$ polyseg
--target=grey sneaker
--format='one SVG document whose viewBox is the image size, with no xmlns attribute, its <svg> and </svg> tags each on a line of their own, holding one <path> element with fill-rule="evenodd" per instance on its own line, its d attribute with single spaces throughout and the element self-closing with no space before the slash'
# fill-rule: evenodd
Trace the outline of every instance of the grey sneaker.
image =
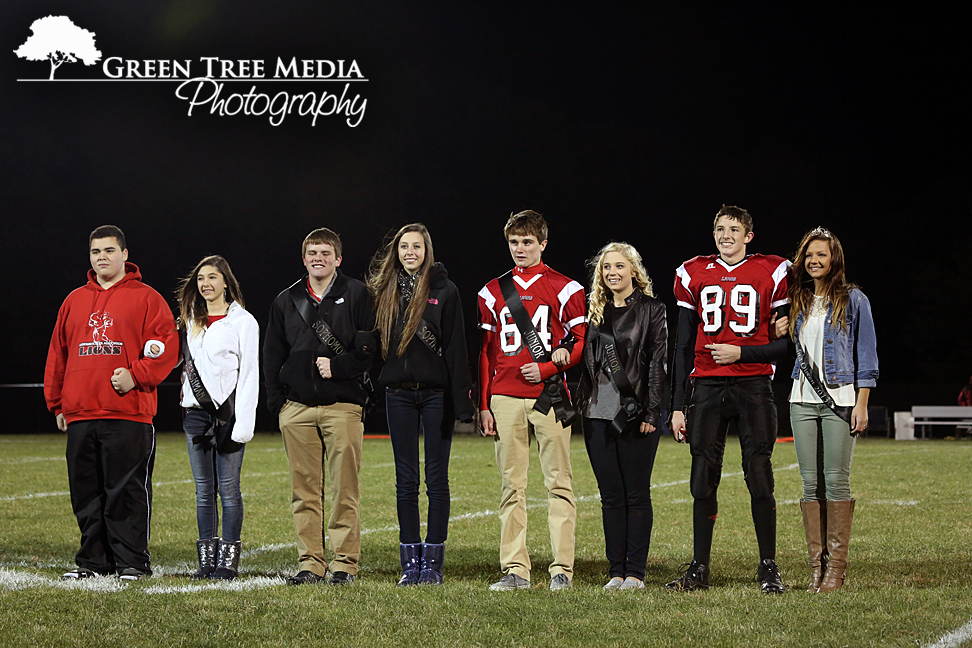
<svg viewBox="0 0 972 648">
<path fill-rule="evenodd" d="M 531 585 L 530 581 L 523 578 L 515 574 L 511 573 L 504 576 L 497 582 L 489 586 L 490 591 L 509 591 L 523 589 L 529 589 Z"/>
<path fill-rule="evenodd" d="M 570 578 L 565 574 L 561 573 L 553 576 L 550 582 L 549 587 L 550 591 L 559 591 L 571 588 L 572 584 Z"/>
<path fill-rule="evenodd" d="M 632 577 L 626 577 L 618 589 L 623 590 L 632 590 L 630 589 L 644 590 L 645 586 L 644 582 L 636 578 Z"/>
<path fill-rule="evenodd" d="M 620 588 L 625 581 L 620 577 L 612 577 L 607 584 L 603 586 L 603 590 L 615 590 Z"/>
</svg>

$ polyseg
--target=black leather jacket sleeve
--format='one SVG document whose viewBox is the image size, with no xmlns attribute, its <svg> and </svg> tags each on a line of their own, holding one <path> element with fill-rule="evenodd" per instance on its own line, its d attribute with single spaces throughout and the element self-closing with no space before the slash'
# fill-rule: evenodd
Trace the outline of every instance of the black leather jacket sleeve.
<svg viewBox="0 0 972 648">
<path fill-rule="evenodd" d="M 644 410 L 644 422 L 658 428 L 663 390 L 667 377 L 668 333 L 665 304 L 657 300 L 652 300 L 649 305 L 648 318 L 648 325 L 645 329 L 645 337 L 642 347 L 645 358 L 645 368 L 647 372 L 647 385 L 642 402 Z"/>
</svg>

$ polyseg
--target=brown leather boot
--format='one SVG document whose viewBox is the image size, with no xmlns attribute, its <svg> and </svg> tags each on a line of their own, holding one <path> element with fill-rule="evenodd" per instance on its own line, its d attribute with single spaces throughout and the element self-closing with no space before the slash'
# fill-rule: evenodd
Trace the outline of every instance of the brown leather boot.
<svg viewBox="0 0 972 648">
<path fill-rule="evenodd" d="M 800 500 L 802 515 L 811 571 L 808 593 L 816 593 L 819 587 L 825 571 L 828 558 L 826 542 L 827 532 L 827 500 Z"/>
<path fill-rule="evenodd" d="M 855 499 L 846 501 L 827 501 L 827 548 L 829 555 L 826 571 L 822 580 L 818 591 L 823 594 L 840 588 L 844 582 Z"/>
</svg>

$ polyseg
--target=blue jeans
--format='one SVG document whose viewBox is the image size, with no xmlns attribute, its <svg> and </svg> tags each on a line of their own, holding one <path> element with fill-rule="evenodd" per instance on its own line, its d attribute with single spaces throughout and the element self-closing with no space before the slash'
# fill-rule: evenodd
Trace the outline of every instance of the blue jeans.
<svg viewBox="0 0 972 648">
<path fill-rule="evenodd" d="M 216 500 L 218 494 L 222 506 L 223 518 L 223 541 L 235 542 L 240 540 L 243 517 L 243 506 L 240 485 L 240 476 L 245 446 L 230 454 L 219 453 L 210 443 L 194 443 L 195 439 L 213 435 L 210 430 L 211 416 L 203 409 L 185 409 L 183 423 L 187 440 L 188 454 L 196 489 L 196 511 L 199 539 L 218 537 L 219 515 Z"/>
<path fill-rule="evenodd" d="M 424 433 L 425 455 L 425 480 L 429 504 L 426 543 L 442 543 L 446 541 L 450 511 L 450 495 L 448 477 L 448 469 L 455 418 L 451 401 L 441 389 L 427 389 L 413 390 L 386 388 L 386 415 L 393 448 L 396 471 L 397 510 L 400 528 L 400 543 L 405 544 L 421 543 L 418 499 L 419 491 L 419 434 Z"/>
</svg>

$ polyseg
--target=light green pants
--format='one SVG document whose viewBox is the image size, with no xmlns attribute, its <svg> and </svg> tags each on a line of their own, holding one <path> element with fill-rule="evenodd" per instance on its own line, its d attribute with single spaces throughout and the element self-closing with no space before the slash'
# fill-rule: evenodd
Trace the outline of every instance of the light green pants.
<svg viewBox="0 0 972 648">
<path fill-rule="evenodd" d="M 850 435 L 850 426 L 823 403 L 790 403 L 790 417 L 796 451 L 803 484 L 803 500 L 818 500 L 846 501 L 852 499 L 849 477 L 856 438 Z"/>
</svg>

